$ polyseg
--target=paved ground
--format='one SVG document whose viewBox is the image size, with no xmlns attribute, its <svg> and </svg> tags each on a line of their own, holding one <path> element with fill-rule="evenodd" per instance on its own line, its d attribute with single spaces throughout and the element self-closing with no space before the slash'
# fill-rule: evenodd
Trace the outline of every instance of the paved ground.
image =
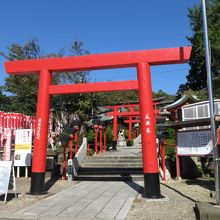
<svg viewBox="0 0 220 220">
<path fill-rule="evenodd" d="M 210 190 L 214 190 L 214 181 L 212 180 L 196 179 L 198 180 L 186 180 L 178 181 L 172 180 L 165 182 L 161 182 L 161 193 L 166 196 L 164 200 L 157 201 L 147 200 L 142 197 L 143 189 L 143 182 L 92 182 L 70 183 L 59 181 L 55 183 L 56 187 L 49 193 L 49 197 L 36 199 L 29 196 L 22 198 L 14 199 L 8 202 L 7 206 L 0 205 L 0 219 L 61 219 L 107 219 L 115 219 L 138 220 L 142 219 L 147 220 L 156 219 L 171 220 L 182 219 L 193 220 L 198 219 L 194 211 L 196 201 L 215 203 L 215 199 L 210 197 Z M 63 185 L 62 191 L 53 194 L 57 189 L 60 190 L 62 185 Z"/>
<path fill-rule="evenodd" d="M 137 191 L 140 190 L 140 186 L 134 183 L 116 182 L 82 182 L 67 189 L 57 194 L 44 199 L 29 206 L 25 208 L 15 211 L 13 214 L 8 212 L 0 212 L 0 218 L 5 219 L 10 216 L 11 218 L 30 219 L 125 219 L 126 216 L 137 194 Z"/>
</svg>

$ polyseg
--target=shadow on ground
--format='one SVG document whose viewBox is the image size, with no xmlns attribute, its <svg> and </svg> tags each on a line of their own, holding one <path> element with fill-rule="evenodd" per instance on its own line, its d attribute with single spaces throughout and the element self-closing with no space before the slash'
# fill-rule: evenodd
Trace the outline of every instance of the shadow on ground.
<svg viewBox="0 0 220 220">
<path fill-rule="evenodd" d="M 53 178 L 49 179 L 45 184 L 45 188 L 44 186 L 45 190 L 46 191 L 47 191 L 57 182 L 59 178 Z"/>
<path fill-rule="evenodd" d="M 192 201 L 192 202 L 196 202 L 194 199 L 184 194 L 178 190 L 174 188 L 163 183 L 160 184 L 172 190 L 177 193 L 183 197 L 184 197 Z"/>
<path fill-rule="evenodd" d="M 214 180 L 204 179 L 194 179 L 192 180 L 188 180 L 184 181 L 187 183 L 185 184 L 192 185 L 198 185 L 212 191 L 216 190 L 215 189 L 215 184 Z"/>
<path fill-rule="evenodd" d="M 135 182 L 131 181 L 123 181 L 138 193 L 143 194 L 144 192 L 144 187 L 140 185 Z"/>
<path fill-rule="evenodd" d="M 12 200 L 16 197 L 15 194 L 16 193 L 9 193 L 8 192 L 6 201 L 8 202 Z M 6 194 L 2 194 L 1 196 L 0 194 L 0 201 L 4 201 L 5 195 Z M 19 193 L 17 193 L 17 196 L 19 196 Z"/>
<path fill-rule="evenodd" d="M 57 182 L 58 178 L 53 178 L 49 179 L 46 183 L 45 181 L 45 191 L 49 191 L 50 188 Z M 8 192 L 7 197 L 7 202 L 8 202 L 14 199 L 15 197 L 15 193 L 13 192 Z M 5 195 L 6 194 L 1 194 L 0 197 L 0 201 L 4 201 Z M 18 198 L 20 193 L 21 195 L 21 193 L 20 192 L 18 193 L 17 194 Z M 26 193 L 29 194 L 29 193 L 30 192 Z"/>
</svg>

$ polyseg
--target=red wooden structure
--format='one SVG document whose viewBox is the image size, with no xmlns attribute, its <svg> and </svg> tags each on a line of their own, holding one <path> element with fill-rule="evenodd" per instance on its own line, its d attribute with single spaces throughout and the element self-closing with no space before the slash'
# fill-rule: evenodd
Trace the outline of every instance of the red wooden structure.
<svg viewBox="0 0 220 220">
<path fill-rule="evenodd" d="M 98 136 L 99 126 L 97 125 L 92 126 L 94 127 L 95 135 L 95 153 L 98 154 Z"/>
<path fill-rule="evenodd" d="M 135 123 L 140 123 L 140 120 L 138 119 L 133 119 L 132 116 L 129 116 L 127 120 L 124 120 L 124 123 L 128 123 L 128 140 L 131 141 L 132 141 L 132 124 Z"/>
<path fill-rule="evenodd" d="M 153 65 L 159 65 L 183 63 L 188 62 L 191 51 L 191 47 L 181 47 L 179 48 L 174 48 L 136 51 L 95 55 L 90 55 L 70 57 L 60 58 L 48 58 L 31 60 L 11 61 L 5 63 L 6 72 L 13 75 L 30 74 L 39 74 L 39 83 L 36 120 L 36 133 L 34 141 L 34 147 L 32 167 L 31 194 L 44 194 L 47 142 L 50 99 L 50 95 L 61 94 L 82 93 L 127 90 L 133 90 L 138 89 L 139 93 L 140 107 L 141 132 L 142 136 L 142 148 L 145 196 L 151 198 L 161 198 L 160 192 L 159 173 L 156 143 L 156 136 L 154 116 L 150 68 Z M 69 72 L 102 69 L 122 68 L 137 67 L 137 81 L 111 82 L 80 84 L 66 85 L 51 85 L 52 72 Z"/>
<path fill-rule="evenodd" d="M 133 110 L 135 109 L 134 108 L 140 105 L 138 104 L 123 104 L 119 105 L 111 106 L 107 106 L 105 107 L 113 108 L 113 112 L 106 113 L 107 116 L 113 116 L 113 139 L 115 146 L 117 141 L 118 135 L 117 136 L 118 127 L 118 116 L 130 117 L 135 116 L 139 116 L 141 112 Z M 121 112 L 117 111 L 121 108 L 126 108 L 130 111 L 126 112 Z M 131 135 L 131 129 L 129 129 L 129 138 Z"/>
<path fill-rule="evenodd" d="M 117 140 L 118 122 L 118 116 L 129 117 L 127 118 L 129 119 L 124 122 L 129 124 L 128 135 L 128 140 L 131 141 L 132 139 L 132 123 L 136 123 L 141 121 L 134 122 L 136 121 L 131 118 L 134 117 L 139 117 L 140 115 L 140 114 L 139 110 L 135 110 L 135 108 L 139 108 L 139 104 L 120 104 L 122 105 L 108 106 L 105 107 L 109 108 L 113 108 L 113 112 L 106 113 L 107 116 L 112 116 L 114 117 L 113 122 L 113 139 L 116 145 Z M 153 102 L 154 108 L 154 113 L 156 116 L 159 115 L 160 112 L 161 111 L 156 109 L 156 105 L 160 103 L 156 102 Z M 121 108 L 126 108 L 129 110 L 126 112 L 120 112 L 119 109 Z"/>
<path fill-rule="evenodd" d="M 94 125 L 93 128 L 94 128 L 95 138 L 95 152 L 97 155 L 100 151 L 101 154 L 104 147 L 104 152 L 106 152 L 107 143 L 106 142 L 106 127 L 101 125 Z M 98 149 L 98 142 L 99 144 L 99 148 L 101 149 Z"/>
<path fill-rule="evenodd" d="M 7 113 L 2 111 L 0 111 L 0 149 L 2 146 L 3 148 L 5 144 L 3 143 L 7 143 L 8 136 L 7 133 L 9 133 L 8 129 L 10 129 L 13 137 L 14 135 L 14 130 L 17 129 L 33 129 L 33 136 L 35 133 L 35 129 L 34 131 L 35 125 L 35 117 L 31 116 L 27 116 L 20 113 L 8 112 Z M 10 137 L 9 138 L 10 140 Z"/>
</svg>

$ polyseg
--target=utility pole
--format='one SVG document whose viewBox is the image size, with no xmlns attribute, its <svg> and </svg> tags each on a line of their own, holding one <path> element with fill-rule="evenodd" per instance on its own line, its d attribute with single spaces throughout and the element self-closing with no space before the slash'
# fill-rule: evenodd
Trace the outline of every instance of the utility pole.
<svg viewBox="0 0 220 220">
<path fill-rule="evenodd" d="M 216 129 L 215 119 L 214 106 L 213 91 L 212 84 L 211 65 L 211 56 L 209 44 L 208 33 L 207 21 L 206 10 L 206 4 L 205 0 L 202 0 L 202 8 L 203 26 L 204 38 L 205 52 L 206 62 L 207 82 L 209 98 L 210 119 L 211 125 L 212 140 L 213 148 L 213 158 L 215 165 L 215 182 L 216 200 L 216 204 L 220 206 L 220 192 L 219 187 L 220 189 L 219 181 L 220 177 L 219 160 L 219 152 L 217 144 Z"/>
</svg>

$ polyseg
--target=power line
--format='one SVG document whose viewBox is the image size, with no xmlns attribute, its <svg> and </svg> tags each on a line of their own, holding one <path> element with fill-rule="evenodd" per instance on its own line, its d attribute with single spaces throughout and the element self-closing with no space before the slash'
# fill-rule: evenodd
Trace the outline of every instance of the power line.
<svg viewBox="0 0 220 220">
<path fill-rule="evenodd" d="M 133 73 L 129 74 L 122 74 L 119 76 L 111 76 L 111 78 L 108 78 L 104 80 L 110 81 L 114 81 L 114 79 L 121 79 L 125 80 L 123 79 L 128 78 L 129 81 L 129 79 L 132 80 L 130 79 L 134 80 L 134 77 L 136 80 L 136 73 Z M 156 72 L 151 73 L 154 75 L 156 74 L 160 74 L 172 72 L 176 72 L 182 70 L 188 70 L 188 68 L 179 68 L 177 69 L 164 71 Z M 93 76 L 95 77 L 90 76 L 90 79 L 96 79 L 96 81 L 98 81 L 100 80 L 97 80 L 97 76 Z M 102 77 L 99 78 L 102 79 L 103 79 L 104 73 Z"/>
</svg>

